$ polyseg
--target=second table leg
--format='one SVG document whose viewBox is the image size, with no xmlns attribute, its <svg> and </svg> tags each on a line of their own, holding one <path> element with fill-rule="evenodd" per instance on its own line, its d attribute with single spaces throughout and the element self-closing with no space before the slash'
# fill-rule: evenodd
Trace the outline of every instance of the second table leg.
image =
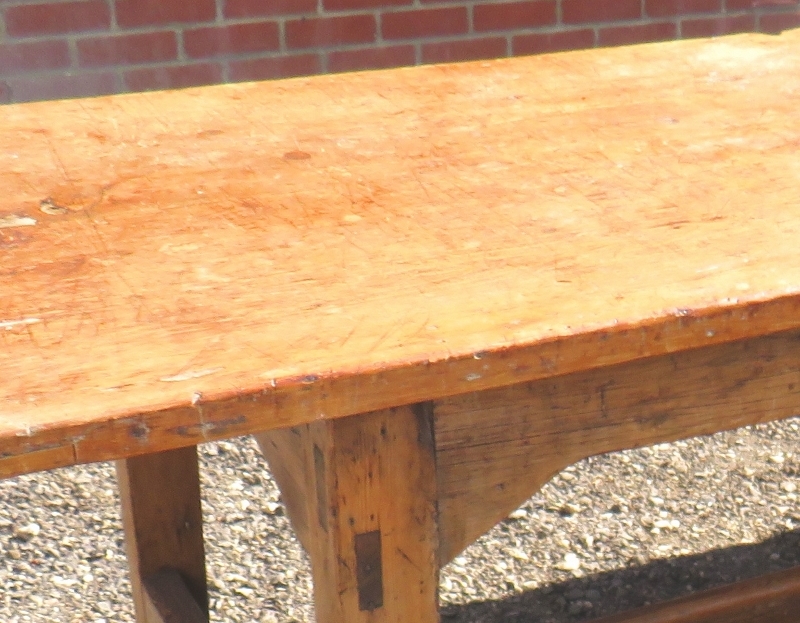
<svg viewBox="0 0 800 623">
<path fill-rule="evenodd" d="M 122 514 L 137 623 L 160 623 L 167 621 L 186 623 L 200 623 L 208 620 L 208 606 L 197 451 L 195 446 L 140 456 L 118 461 L 116 465 L 122 505 Z"/>
</svg>

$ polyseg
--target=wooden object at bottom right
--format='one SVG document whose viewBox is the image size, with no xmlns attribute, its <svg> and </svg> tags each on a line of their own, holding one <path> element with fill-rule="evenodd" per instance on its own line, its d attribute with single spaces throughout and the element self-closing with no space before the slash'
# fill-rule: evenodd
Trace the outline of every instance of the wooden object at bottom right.
<svg viewBox="0 0 800 623">
<path fill-rule="evenodd" d="M 678 440 L 788 417 L 800 413 L 800 332 L 794 331 L 684 351 L 507 387 L 435 400 L 434 413 L 440 541 L 439 560 L 442 566 L 530 497 L 560 470 L 588 456 Z"/>
</svg>

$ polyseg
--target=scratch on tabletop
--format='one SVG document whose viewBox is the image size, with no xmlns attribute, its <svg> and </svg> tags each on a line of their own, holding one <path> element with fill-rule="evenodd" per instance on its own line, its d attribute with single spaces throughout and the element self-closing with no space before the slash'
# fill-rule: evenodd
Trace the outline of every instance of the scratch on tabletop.
<svg viewBox="0 0 800 623">
<path fill-rule="evenodd" d="M 0 321 L 0 328 L 4 329 L 9 330 L 17 326 L 25 326 L 40 323 L 42 319 L 36 318 L 24 318 L 22 319 L 16 320 Z"/>
<path fill-rule="evenodd" d="M 37 224 L 37 220 L 30 217 L 11 214 L 0 218 L 0 229 L 5 228 L 28 226 L 32 226 Z"/>
<path fill-rule="evenodd" d="M 58 153 L 55 148 L 51 139 L 47 136 L 46 140 L 54 161 L 60 170 L 65 181 L 72 183 L 75 182 L 68 173 L 63 161 Z"/>
<path fill-rule="evenodd" d="M 207 376 L 223 370 L 225 368 L 219 367 L 200 370 L 189 370 L 175 375 L 160 377 L 159 381 L 166 382 L 179 382 Z"/>
<path fill-rule="evenodd" d="M 25 426 L 24 424 L 24 430 L 19 431 L 14 434 L 18 437 L 31 437 L 34 431 L 35 430 L 31 428 L 31 426 L 26 424 Z"/>
<path fill-rule="evenodd" d="M 144 100 L 150 108 L 153 114 L 153 118 L 161 125 L 166 132 L 175 132 L 176 128 L 167 122 L 160 116 L 161 108 L 153 102 L 153 97 L 148 94 L 146 95 L 143 94 Z"/>
<path fill-rule="evenodd" d="M 418 185 L 425 195 L 428 200 L 432 203 L 434 202 L 426 186 L 423 182 L 419 175 L 418 171 L 416 169 L 412 169 L 411 172 L 412 175 L 415 179 Z"/>
<path fill-rule="evenodd" d="M 357 330 L 359 325 L 353 325 L 353 326 L 348 333 L 340 343 L 339 342 L 339 347 L 346 345 L 355 333 Z"/>
</svg>

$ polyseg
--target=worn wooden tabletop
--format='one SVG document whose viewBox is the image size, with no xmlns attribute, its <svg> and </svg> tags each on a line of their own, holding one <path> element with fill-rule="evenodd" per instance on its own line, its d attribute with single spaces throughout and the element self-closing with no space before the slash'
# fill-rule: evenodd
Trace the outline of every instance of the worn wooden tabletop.
<svg viewBox="0 0 800 623">
<path fill-rule="evenodd" d="M 752 35 L 474 63 L 2 107 L 0 120 L 0 475 L 140 453 L 538 378 L 800 326 L 800 30 L 777 36 Z"/>
</svg>

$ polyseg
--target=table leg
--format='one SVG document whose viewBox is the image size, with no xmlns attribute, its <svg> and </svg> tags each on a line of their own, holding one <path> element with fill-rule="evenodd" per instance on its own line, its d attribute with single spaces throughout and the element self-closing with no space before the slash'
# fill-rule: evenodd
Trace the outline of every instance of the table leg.
<svg viewBox="0 0 800 623">
<path fill-rule="evenodd" d="M 195 446 L 129 458 L 116 463 L 122 506 L 122 514 L 137 623 L 199 623 L 208 621 L 208 609 L 197 450 Z"/>
<path fill-rule="evenodd" d="M 317 623 L 433 623 L 438 621 L 438 536 L 432 412 L 427 404 L 370 413 L 262 434 L 256 437 L 276 476 L 291 517 L 310 556 L 314 581 Z"/>
</svg>

